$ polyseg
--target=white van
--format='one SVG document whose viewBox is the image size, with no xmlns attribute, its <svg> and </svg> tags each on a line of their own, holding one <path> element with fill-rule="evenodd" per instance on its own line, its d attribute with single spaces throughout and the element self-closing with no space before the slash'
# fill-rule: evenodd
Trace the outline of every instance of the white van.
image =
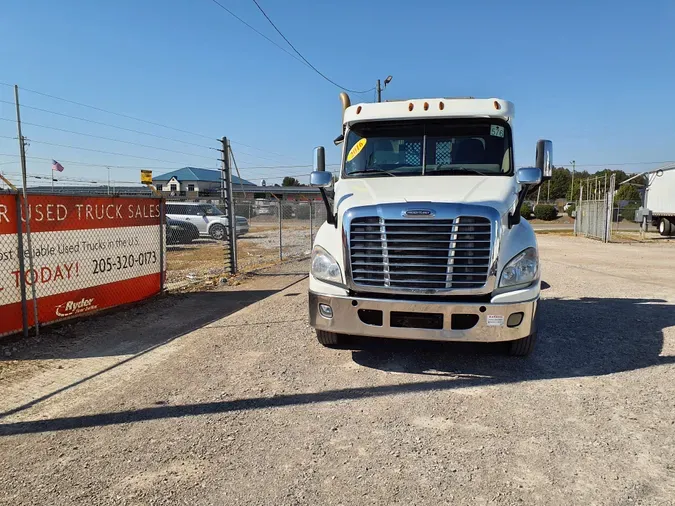
<svg viewBox="0 0 675 506">
<path fill-rule="evenodd" d="M 166 214 L 168 218 L 187 222 L 195 225 L 199 231 L 201 237 L 211 237 L 217 240 L 222 240 L 226 238 L 227 222 L 225 214 L 216 206 L 210 203 L 186 202 L 172 202 L 168 201 L 166 205 Z M 241 236 L 249 231 L 249 224 L 245 217 L 240 216 L 236 216 L 236 232 L 237 236 Z"/>
</svg>

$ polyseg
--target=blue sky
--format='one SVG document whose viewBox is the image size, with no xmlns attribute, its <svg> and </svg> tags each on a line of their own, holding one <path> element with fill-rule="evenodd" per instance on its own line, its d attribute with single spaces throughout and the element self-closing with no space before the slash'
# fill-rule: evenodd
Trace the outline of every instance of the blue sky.
<svg viewBox="0 0 675 506">
<path fill-rule="evenodd" d="M 119 0 L 115 2 L 29 0 L 5 3 L 0 9 L 0 81 L 205 135 L 188 135 L 22 91 L 22 104 L 188 142 L 194 145 L 156 138 L 23 108 L 24 135 L 32 141 L 28 149 L 30 173 L 50 173 L 50 159 L 62 160 L 67 176 L 105 181 L 107 164 L 130 167 L 111 169 L 114 180 L 137 181 L 140 166 L 173 168 L 188 165 L 216 168 L 216 137 L 230 136 L 240 167 L 311 164 L 313 146 L 326 145 L 330 163 L 338 161 L 340 152 L 331 144 L 340 127 L 339 90 L 230 16 L 210 0 Z M 675 74 L 675 3 L 670 0 L 652 0 L 642 5 L 611 1 L 510 2 L 404 1 L 370 2 L 347 0 L 338 3 L 301 0 L 259 2 L 296 47 L 323 72 L 346 87 L 365 90 L 389 74 L 395 76 L 383 98 L 458 96 L 501 97 L 516 103 L 516 164 L 532 164 L 537 138 L 553 139 L 556 166 L 575 159 L 579 168 L 596 171 L 611 163 L 675 160 L 675 123 L 670 112 Z M 17 173 L 17 149 L 17 145 L 15 123 L 0 120 L 0 171 Z M 283 46 L 282 42 L 250 0 L 219 0 L 224 5 Z M 255 180 L 308 173 L 306 168 L 244 169 L 241 176 Z M 183 154 L 76 135 L 33 125 L 43 125 L 187 153 Z M 14 119 L 14 106 L 0 101 L 0 118 Z M 13 102 L 13 89 L 0 85 L 0 100 Z M 43 142 L 124 154 L 124 156 L 52 146 Z M 373 101 L 372 92 L 352 97 L 352 101 Z M 616 167 L 636 172 L 650 165 L 629 165 Z"/>
</svg>

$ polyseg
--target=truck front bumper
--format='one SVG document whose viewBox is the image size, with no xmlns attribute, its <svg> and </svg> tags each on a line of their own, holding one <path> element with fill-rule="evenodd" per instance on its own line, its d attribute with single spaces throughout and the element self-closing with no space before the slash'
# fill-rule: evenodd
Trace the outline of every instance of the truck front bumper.
<svg viewBox="0 0 675 506">
<path fill-rule="evenodd" d="M 492 342 L 517 340 L 528 336 L 536 331 L 536 318 L 538 299 L 513 303 L 444 303 L 352 297 L 320 294 L 310 291 L 309 296 L 310 325 L 317 329 L 342 334 L 388 338 L 441 341 Z"/>
</svg>

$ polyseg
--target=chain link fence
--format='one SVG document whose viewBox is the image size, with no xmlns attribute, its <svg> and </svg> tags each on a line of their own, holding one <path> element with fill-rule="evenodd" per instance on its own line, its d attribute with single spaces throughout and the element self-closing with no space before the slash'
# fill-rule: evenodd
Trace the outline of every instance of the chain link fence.
<svg viewBox="0 0 675 506">
<path fill-rule="evenodd" d="M 240 235 L 237 242 L 238 269 L 245 272 L 264 266 L 284 261 L 307 257 L 311 254 L 313 239 L 319 227 L 327 219 L 323 201 L 312 200 L 292 201 L 282 201 L 274 199 L 253 199 L 249 200 L 235 200 L 235 207 L 237 215 L 248 220 L 248 232 Z"/>
<path fill-rule="evenodd" d="M 103 309 L 137 301 L 160 292 L 164 283 L 165 243 L 163 220 L 164 205 L 162 199 L 147 197 L 96 197 L 39 195 L 31 194 L 27 203 L 18 195 L 0 195 L 0 326 L 0 335 L 35 327 L 37 332 L 42 324 L 60 321 Z"/>
<path fill-rule="evenodd" d="M 625 233 L 640 232 L 640 223 L 635 221 L 636 213 L 642 204 L 641 201 L 616 201 L 613 206 L 611 228 L 613 233 Z"/>
<path fill-rule="evenodd" d="M 184 284 L 211 282 L 212 280 L 227 275 L 231 270 L 230 228 L 227 213 L 226 200 L 215 196 L 204 198 L 170 197 L 166 202 L 167 236 L 167 285 L 169 289 Z M 236 221 L 237 234 L 247 233 L 246 218 Z"/>
<path fill-rule="evenodd" d="M 579 202 L 576 208 L 575 234 L 600 240 L 607 241 L 607 204 L 605 200 L 588 200 Z"/>
<path fill-rule="evenodd" d="M 236 260 L 238 272 L 249 272 L 267 266 L 310 256 L 314 237 L 326 218 L 325 206 L 321 200 L 280 200 L 273 198 L 247 199 L 238 198 L 233 202 L 236 222 Z M 218 198 L 199 198 L 171 197 L 167 202 L 167 287 L 171 289 L 185 284 L 211 283 L 229 273 L 230 252 L 227 237 L 226 205 Z"/>
</svg>

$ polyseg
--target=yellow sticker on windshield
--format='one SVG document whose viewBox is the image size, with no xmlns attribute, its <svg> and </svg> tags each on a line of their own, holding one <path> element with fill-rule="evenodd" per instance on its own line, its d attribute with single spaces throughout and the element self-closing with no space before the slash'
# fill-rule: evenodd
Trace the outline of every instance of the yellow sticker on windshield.
<svg viewBox="0 0 675 506">
<path fill-rule="evenodd" d="M 363 149 L 365 146 L 367 142 L 367 138 L 362 138 L 351 148 L 347 156 L 346 162 L 347 161 L 348 162 L 355 158 Z"/>
</svg>

